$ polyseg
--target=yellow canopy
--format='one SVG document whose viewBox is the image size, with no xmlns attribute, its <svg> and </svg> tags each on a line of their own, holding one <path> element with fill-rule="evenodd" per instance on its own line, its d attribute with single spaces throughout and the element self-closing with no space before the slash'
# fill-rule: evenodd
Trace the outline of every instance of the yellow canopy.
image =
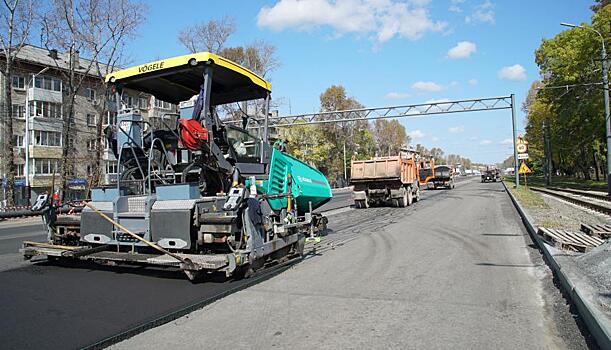
<svg viewBox="0 0 611 350">
<path fill-rule="evenodd" d="M 151 62 L 110 73 L 106 76 L 105 81 L 123 88 L 127 88 L 151 94 L 164 101 L 176 104 L 189 99 L 194 95 L 198 94 L 203 83 L 204 65 L 210 64 L 214 67 L 212 75 L 211 105 L 217 105 L 253 99 L 264 98 L 271 90 L 271 84 L 255 73 L 230 60 L 209 52 L 200 52 Z"/>
</svg>

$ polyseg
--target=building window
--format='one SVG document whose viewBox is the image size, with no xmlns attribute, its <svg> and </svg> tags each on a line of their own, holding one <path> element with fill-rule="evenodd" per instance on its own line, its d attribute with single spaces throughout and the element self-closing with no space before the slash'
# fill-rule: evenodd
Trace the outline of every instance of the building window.
<svg viewBox="0 0 611 350">
<path fill-rule="evenodd" d="M 144 97 L 140 97 L 138 100 L 138 107 L 141 109 L 148 109 L 148 102 L 149 104 L 148 98 Z"/>
<path fill-rule="evenodd" d="M 69 150 L 70 149 L 74 149 L 74 138 L 75 137 L 72 136 L 68 137 L 67 142 Z"/>
<path fill-rule="evenodd" d="M 14 143 L 15 147 L 19 148 L 23 148 L 24 146 L 24 136 L 22 135 L 14 135 Z"/>
<path fill-rule="evenodd" d="M 37 76 L 34 82 L 34 86 L 37 88 L 53 91 L 58 91 L 58 92 L 62 91 L 62 81 L 58 79 L 46 76 Z"/>
<path fill-rule="evenodd" d="M 105 124 L 108 125 L 112 125 L 116 124 L 117 116 L 117 112 L 109 111 L 108 110 L 106 117 Z"/>
<path fill-rule="evenodd" d="M 34 164 L 35 174 L 44 175 L 51 175 L 55 173 L 57 173 L 58 167 L 58 163 L 57 159 L 52 159 L 38 158 L 33 160 Z"/>
<path fill-rule="evenodd" d="M 34 145 L 43 146 L 55 146 L 57 147 L 61 146 L 61 132 L 46 131 L 34 130 Z"/>
<path fill-rule="evenodd" d="M 106 161 L 106 174 L 116 174 L 117 172 L 117 162 L 115 161 Z"/>
<path fill-rule="evenodd" d="M 20 177 L 24 176 L 25 172 L 24 171 L 24 164 L 16 164 L 16 176 Z"/>
<path fill-rule="evenodd" d="M 25 76 L 15 75 L 13 76 L 12 77 L 12 87 L 16 89 L 25 89 Z"/>
<path fill-rule="evenodd" d="M 87 88 L 86 91 L 86 96 L 87 100 L 92 101 L 96 100 L 96 90 L 95 90 L 91 88 Z"/>
<path fill-rule="evenodd" d="M 97 148 L 97 139 L 90 139 L 87 144 L 88 146 L 88 150 L 93 151 L 95 151 Z"/>
<path fill-rule="evenodd" d="M 62 118 L 62 105 L 57 103 L 53 103 L 44 101 L 30 101 L 30 115 L 35 116 L 49 118 Z"/>
<path fill-rule="evenodd" d="M 90 126 L 95 126 L 97 125 L 96 121 L 97 121 L 96 115 L 92 114 L 87 114 L 86 117 L 87 125 Z"/>
<path fill-rule="evenodd" d="M 132 107 L 133 105 L 133 97 L 126 94 L 125 93 L 122 97 L 123 103 L 128 107 Z"/>
<path fill-rule="evenodd" d="M 168 109 L 166 110 L 174 109 L 175 105 L 158 99 L 155 99 L 155 107 L 163 109 Z"/>
<path fill-rule="evenodd" d="M 12 117 L 16 119 L 25 119 L 25 105 L 12 104 Z"/>
</svg>

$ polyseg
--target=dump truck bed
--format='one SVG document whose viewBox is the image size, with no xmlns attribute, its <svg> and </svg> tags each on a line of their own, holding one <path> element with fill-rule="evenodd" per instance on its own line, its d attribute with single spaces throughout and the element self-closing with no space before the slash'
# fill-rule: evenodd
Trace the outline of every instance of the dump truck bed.
<svg viewBox="0 0 611 350">
<path fill-rule="evenodd" d="M 412 183 L 417 180 L 416 165 L 412 159 L 399 157 L 401 156 L 391 156 L 389 157 L 378 157 L 368 160 L 356 160 L 352 161 L 351 174 L 351 182 L 356 183 L 371 182 L 383 180 L 390 181 L 398 181 L 404 184 Z"/>
</svg>

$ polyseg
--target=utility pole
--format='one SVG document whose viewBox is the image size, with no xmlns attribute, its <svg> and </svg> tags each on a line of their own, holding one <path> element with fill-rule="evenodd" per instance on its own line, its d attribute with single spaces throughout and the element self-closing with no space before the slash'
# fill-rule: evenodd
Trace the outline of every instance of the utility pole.
<svg viewBox="0 0 611 350">
<path fill-rule="evenodd" d="M 511 99 L 512 122 L 513 138 L 514 161 L 514 167 L 515 179 L 516 187 L 519 187 L 519 174 L 518 163 L 516 143 L 517 143 L 517 126 L 515 106 L 515 96 L 516 95 L 512 94 L 510 95 Z"/>
<path fill-rule="evenodd" d="M 344 182 L 347 182 L 347 174 L 346 157 L 346 143 L 344 139 L 343 148 L 343 153 L 344 177 Z M 345 184 L 344 185 L 345 187 Z"/>
<path fill-rule="evenodd" d="M 605 124 L 607 147 L 607 195 L 611 197 L 611 135 L 610 114 L 609 97 L 608 74 L 608 70 L 607 57 L 605 45 L 605 40 L 602 34 L 598 31 L 590 27 L 565 23 L 561 23 L 561 25 L 574 28 L 579 28 L 589 30 L 595 32 L 600 37 L 602 46 L 601 54 L 602 58 L 603 89 L 605 113 Z"/>
<path fill-rule="evenodd" d="M 547 185 L 551 185 L 552 183 L 553 166 L 551 150 L 551 129 L 548 121 L 546 125 L 546 129 L 545 131 L 547 136 L 546 139 L 546 149 L 547 153 L 546 154 L 548 170 L 548 174 Z"/>
</svg>

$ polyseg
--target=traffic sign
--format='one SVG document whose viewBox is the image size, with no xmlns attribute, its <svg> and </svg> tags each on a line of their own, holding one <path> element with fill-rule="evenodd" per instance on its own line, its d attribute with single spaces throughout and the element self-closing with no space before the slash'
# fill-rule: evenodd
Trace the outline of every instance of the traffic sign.
<svg viewBox="0 0 611 350">
<path fill-rule="evenodd" d="M 522 136 L 518 136 L 516 142 L 516 149 L 517 153 L 524 153 L 522 154 L 528 153 L 528 141 L 525 140 Z M 520 158 L 519 154 L 518 156 L 518 159 L 526 159 L 524 158 Z"/>
<path fill-rule="evenodd" d="M 524 161 L 523 161 L 520 166 L 519 170 L 519 174 L 527 174 L 532 172 L 530 168 L 528 167 Z"/>
<path fill-rule="evenodd" d="M 528 153 L 518 153 L 518 160 L 524 160 L 529 158 L 529 157 Z"/>
</svg>

